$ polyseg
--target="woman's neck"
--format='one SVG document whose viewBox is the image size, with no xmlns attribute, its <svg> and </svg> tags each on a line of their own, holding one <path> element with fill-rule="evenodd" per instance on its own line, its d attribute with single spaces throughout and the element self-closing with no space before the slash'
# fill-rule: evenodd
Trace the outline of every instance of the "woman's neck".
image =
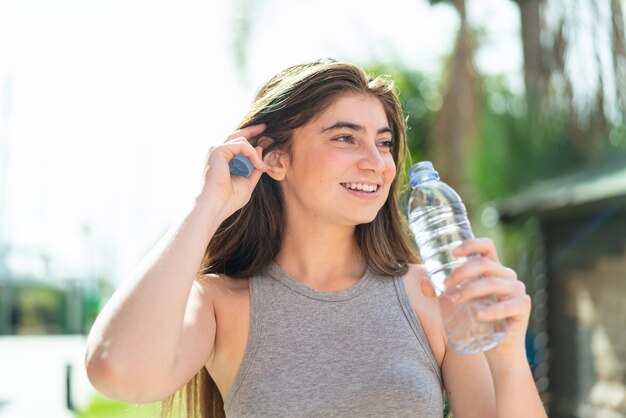
<svg viewBox="0 0 626 418">
<path fill-rule="evenodd" d="M 353 285 L 364 275 L 367 265 L 360 253 L 354 237 L 354 227 L 340 227 L 336 225 L 312 225 L 308 223 L 298 225 L 288 224 L 283 239 L 281 249 L 276 258 L 276 263 L 290 276 L 306 285 L 320 290 L 335 291 L 342 290 Z"/>
</svg>

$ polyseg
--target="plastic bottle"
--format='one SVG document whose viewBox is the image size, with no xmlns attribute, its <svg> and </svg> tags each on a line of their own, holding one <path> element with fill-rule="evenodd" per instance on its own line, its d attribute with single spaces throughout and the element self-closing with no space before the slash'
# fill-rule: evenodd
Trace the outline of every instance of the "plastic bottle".
<svg viewBox="0 0 626 418">
<path fill-rule="evenodd" d="M 423 161 L 412 166 L 409 171 L 412 192 L 409 201 L 409 223 L 417 244 L 420 255 L 438 297 L 443 322 L 448 338 L 449 343 L 455 351 L 465 354 L 473 354 L 491 349 L 505 338 L 507 331 L 506 320 L 482 321 L 476 318 L 476 309 L 496 303 L 498 298 L 491 296 L 473 300 L 460 304 L 453 303 L 448 296 L 443 281 L 452 271 L 468 260 L 468 257 L 456 257 L 451 252 L 463 241 L 474 237 L 462 200 L 452 188 L 440 180 L 437 172 L 430 161 Z"/>
</svg>

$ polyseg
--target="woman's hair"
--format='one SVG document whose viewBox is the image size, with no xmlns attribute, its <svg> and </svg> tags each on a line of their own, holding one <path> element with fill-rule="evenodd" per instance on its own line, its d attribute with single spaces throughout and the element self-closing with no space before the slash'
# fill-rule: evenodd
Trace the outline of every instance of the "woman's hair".
<svg viewBox="0 0 626 418">
<path fill-rule="evenodd" d="M 266 124 L 266 130 L 258 137 L 248 139 L 254 147 L 260 136 L 268 136 L 274 141 L 264 149 L 264 153 L 274 150 L 289 153 L 294 130 L 310 122 L 326 109 L 342 94 L 369 94 L 379 99 L 383 107 L 395 141 L 391 151 L 397 170 L 387 200 L 372 222 L 356 226 L 355 239 L 362 256 L 372 270 L 382 275 L 396 276 L 406 274 L 409 263 L 417 262 L 418 258 L 410 239 L 406 222 L 398 207 L 399 196 L 405 179 L 404 167 L 407 151 L 404 115 L 392 81 L 385 76 L 371 77 L 357 65 L 331 60 L 321 61 L 289 67 L 272 78 L 258 91 L 249 111 L 239 125 L 239 129 L 262 123 Z M 250 201 L 221 224 L 208 244 L 198 275 L 212 274 L 224 274 L 234 278 L 247 278 L 257 273 L 278 255 L 286 226 L 280 185 L 268 175 L 263 175 L 253 192 Z M 193 379 L 177 392 L 184 396 L 188 417 L 224 417 L 223 401 L 215 383 L 204 367 Z M 162 402 L 162 417 L 167 416 L 171 411 L 176 393 Z"/>
</svg>

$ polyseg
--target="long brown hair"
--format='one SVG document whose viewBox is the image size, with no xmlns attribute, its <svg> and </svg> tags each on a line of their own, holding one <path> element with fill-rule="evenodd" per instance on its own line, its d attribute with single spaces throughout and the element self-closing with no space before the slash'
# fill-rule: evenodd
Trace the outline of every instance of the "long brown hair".
<svg viewBox="0 0 626 418">
<path fill-rule="evenodd" d="M 346 93 L 370 94 L 379 99 L 384 109 L 395 140 L 391 152 L 398 169 L 385 204 L 371 223 L 356 225 L 355 239 L 363 257 L 376 273 L 392 276 L 403 275 L 408 271 L 408 263 L 416 263 L 418 259 L 409 235 L 405 219 L 399 211 L 398 202 L 405 177 L 404 169 L 407 152 L 404 115 L 391 79 L 384 76 L 371 77 L 357 65 L 331 60 L 325 60 L 289 67 L 270 79 L 258 92 L 249 111 L 240 124 L 238 129 L 263 122 L 268 126 L 262 135 L 273 139 L 273 143 L 264 149 L 264 153 L 274 150 L 289 152 L 293 131 L 309 122 L 330 106 L 339 95 Z M 281 191 L 278 182 L 264 174 L 252 194 L 250 201 L 222 223 L 210 241 L 198 274 L 223 274 L 236 278 L 247 278 L 258 272 L 276 257 L 281 245 L 285 226 Z M 188 417 L 224 417 L 223 401 L 215 383 L 204 366 L 193 379 L 177 392 L 162 402 L 162 418 L 170 414 L 177 393 L 184 401 Z M 253 146 L 259 138 L 248 138 Z"/>
</svg>

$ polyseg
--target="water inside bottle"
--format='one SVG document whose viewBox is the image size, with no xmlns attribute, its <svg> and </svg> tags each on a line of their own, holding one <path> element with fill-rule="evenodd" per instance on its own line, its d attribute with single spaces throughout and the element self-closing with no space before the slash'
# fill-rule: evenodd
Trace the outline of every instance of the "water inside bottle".
<svg viewBox="0 0 626 418">
<path fill-rule="evenodd" d="M 461 304 L 457 304 L 451 301 L 449 297 L 444 293 L 439 299 L 439 304 L 442 316 L 445 320 L 444 325 L 449 343 L 455 351 L 465 354 L 473 354 L 485 351 L 494 347 L 506 337 L 507 331 L 506 322 L 502 320 L 487 322 L 478 320 L 476 316 L 478 309 L 496 303 L 497 299 L 493 296 L 477 299 Z"/>
<path fill-rule="evenodd" d="M 465 208 L 462 203 L 453 203 L 449 205 L 433 206 L 414 206 L 410 212 L 409 223 L 419 249 L 422 260 L 437 294 L 448 339 L 453 349 L 464 354 L 471 354 L 487 350 L 495 346 L 506 337 L 506 321 L 487 322 L 476 319 L 476 313 L 479 308 L 496 303 L 497 299 L 493 296 L 479 299 L 475 299 L 463 304 L 453 303 L 445 293 L 447 289 L 443 282 L 450 273 L 464 263 L 471 257 L 458 257 L 452 254 L 452 250 L 460 245 L 462 241 L 473 238 L 471 227 L 467 220 Z"/>
<path fill-rule="evenodd" d="M 417 207 L 410 212 L 409 222 L 426 269 L 430 276 L 438 296 L 446 290 L 443 281 L 453 270 L 467 261 L 468 257 L 457 257 L 452 254 L 452 250 L 460 245 L 462 241 L 473 238 L 473 233 L 465 215 L 465 207 L 461 204 L 454 204 L 449 206 Z"/>
</svg>

